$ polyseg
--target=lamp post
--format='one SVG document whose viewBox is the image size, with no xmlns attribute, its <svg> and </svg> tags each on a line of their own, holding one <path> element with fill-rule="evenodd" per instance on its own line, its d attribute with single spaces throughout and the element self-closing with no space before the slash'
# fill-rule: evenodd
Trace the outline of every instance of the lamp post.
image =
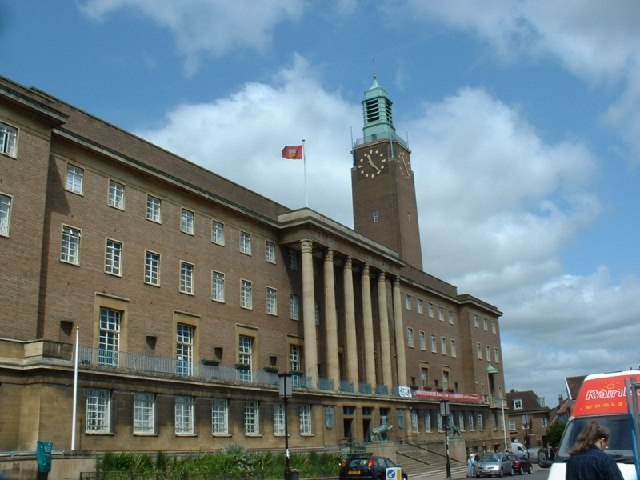
<svg viewBox="0 0 640 480">
<path fill-rule="evenodd" d="M 522 415 L 522 426 L 524 431 L 525 439 L 525 449 L 528 453 L 530 437 L 529 431 L 531 427 L 531 422 L 528 415 L 526 413 Z"/>
<path fill-rule="evenodd" d="M 279 397 L 283 400 L 284 406 L 284 417 L 285 449 L 285 464 L 284 479 L 289 480 L 290 476 L 290 455 L 288 441 L 288 400 L 292 395 L 292 378 L 290 373 L 278 374 L 279 384 Z"/>
<path fill-rule="evenodd" d="M 451 480 L 451 471 L 449 450 L 448 439 L 448 418 L 450 414 L 449 402 L 446 400 L 442 400 L 440 403 L 440 413 L 443 420 L 445 432 L 445 442 L 446 464 L 446 479 Z"/>
</svg>

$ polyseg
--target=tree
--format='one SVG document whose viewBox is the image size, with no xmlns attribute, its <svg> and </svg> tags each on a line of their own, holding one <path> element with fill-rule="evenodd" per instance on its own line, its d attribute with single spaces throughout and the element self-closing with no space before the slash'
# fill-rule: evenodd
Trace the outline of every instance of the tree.
<svg viewBox="0 0 640 480">
<path fill-rule="evenodd" d="M 560 443 L 566 424 L 561 422 L 554 422 L 547 430 L 547 442 L 549 446 L 554 447 L 558 447 Z"/>
</svg>

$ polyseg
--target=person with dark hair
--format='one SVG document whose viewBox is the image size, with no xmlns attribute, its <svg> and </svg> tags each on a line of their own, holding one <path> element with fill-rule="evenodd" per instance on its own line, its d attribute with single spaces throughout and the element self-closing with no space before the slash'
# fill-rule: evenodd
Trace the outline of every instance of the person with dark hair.
<svg viewBox="0 0 640 480">
<path fill-rule="evenodd" d="M 614 459 L 603 451 L 607 448 L 609 437 L 609 433 L 605 427 L 592 420 L 580 432 L 572 449 L 569 453 L 570 457 L 567 463 L 566 470 L 566 480 L 623 480 L 623 476 Z"/>
</svg>

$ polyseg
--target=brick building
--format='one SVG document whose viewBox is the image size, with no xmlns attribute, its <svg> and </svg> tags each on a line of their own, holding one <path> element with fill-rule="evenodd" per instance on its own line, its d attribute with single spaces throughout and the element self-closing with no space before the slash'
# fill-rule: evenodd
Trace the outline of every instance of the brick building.
<svg viewBox="0 0 640 480">
<path fill-rule="evenodd" d="M 504 386 L 498 309 L 422 271 L 417 210 L 409 146 L 394 134 L 389 95 L 375 82 L 364 95 L 364 137 L 353 145 L 354 230 L 309 209 L 292 210 L 198 166 L 49 95 L 0 77 L 0 440 L 0 450 L 34 450 L 37 440 L 53 441 L 56 449 L 107 451 L 211 450 L 235 443 L 251 448 L 280 448 L 284 442 L 285 412 L 278 394 L 279 373 L 291 374 L 293 390 L 287 417 L 292 449 L 379 441 L 443 445 L 441 400 L 449 400 L 455 436 L 468 449 L 500 447 L 503 436 L 501 417 Z"/>
<path fill-rule="evenodd" d="M 546 431 L 551 422 L 551 408 L 544 404 L 544 399 L 539 398 L 532 390 L 520 391 L 512 390 L 506 394 L 507 402 L 507 414 L 509 435 L 512 441 L 519 441 L 527 447 L 538 447 L 547 446 Z"/>
</svg>

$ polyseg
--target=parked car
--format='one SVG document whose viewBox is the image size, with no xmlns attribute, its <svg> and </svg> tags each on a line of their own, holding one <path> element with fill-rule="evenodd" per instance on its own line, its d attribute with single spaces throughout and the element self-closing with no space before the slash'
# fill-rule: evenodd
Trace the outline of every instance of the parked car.
<svg viewBox="0 0 640 480">
<path fill-rule="evenodd" d="M 339 476 L 340 480 L 371 479 L 369 480 L 385 480 L 386 476 L 386 469 L 394 467 L 402 468 L 390 459 L 385 457 L 368 455 L 357 455 L 349 458 L 344 461 L 340 470 Z M 408 480 L 407 474 L 402 470 L 402 480 Z"/>
<path fill-rule="evenodd" d="M 512 466 L 514 473 L 522 474 L 525 473 L 532 474 L 532 464 L 527 455 L 520 455 L 512 455 L 511 458 L 512 462 Z"/>
<path fill-rule="evenodd" d="M 483 455 L 477 463 L 475 471 L 476 473 L 476 477 L 489 477 L 496 476 L 501 477 L 505 475 L 513 475 L 514 472 L 511 458 L 507 453 L 499 452 L 494 453 L 487 453 Z"/>
</svg>

